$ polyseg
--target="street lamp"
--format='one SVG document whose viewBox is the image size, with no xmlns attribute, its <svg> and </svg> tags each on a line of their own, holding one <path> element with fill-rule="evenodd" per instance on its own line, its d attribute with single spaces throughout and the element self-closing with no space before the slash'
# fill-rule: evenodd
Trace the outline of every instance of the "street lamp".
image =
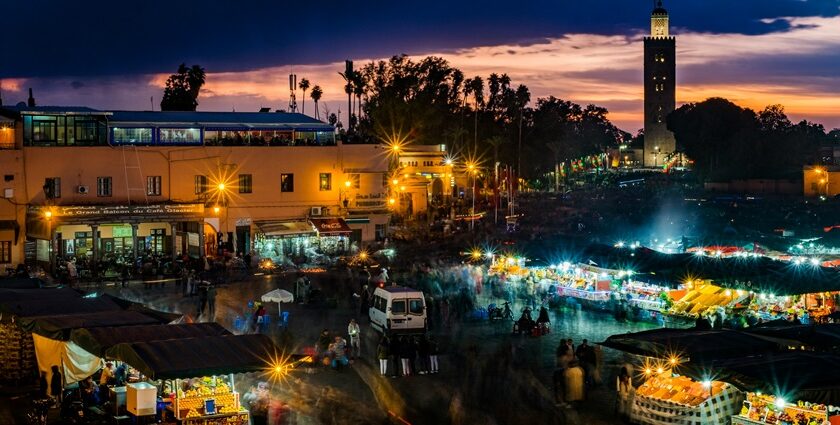
<svg viewBox="0 0 840 425">
<path fill-rule="evenodd" d="M 658 161 L 659 147 L 655 145 L 654 150 L 655 150 L 654 155 L 653 153 L 655 159 L 654 162 L 654 167 L 657 167 L 658 165 Z"/>
</svg>

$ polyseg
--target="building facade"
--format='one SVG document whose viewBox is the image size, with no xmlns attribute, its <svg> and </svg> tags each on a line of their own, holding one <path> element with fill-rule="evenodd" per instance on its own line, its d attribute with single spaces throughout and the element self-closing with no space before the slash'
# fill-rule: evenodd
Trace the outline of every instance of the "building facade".
<svg viewBox="0 0 840 425">
<path fill-rule="evenodd" d="M 300 114 L 274 113 L 164 112 L 100 111 L 87 108 L 32 107 L 1 107 L 0 169 L 3 175 L 3 200 L 0 204 L 0 267 L 22 263 L 56 264 L 57 259 L 73 257 L 96 263 L 104 259 L 129 255 L 198 256 L 253 252 L 280 260 L 349 252 L 351 247 L 384 239 L 390 217 L 387 200 L 388 157 L 379 145 L 344 145 L 336 141 L 332 126 Z"/>
<path fill-rule="evenodd" d="M 840 166 L 832 165 L 816 165 L 812 166 L 807 166 L 803 167 L 803 193 L 805 197 L 821 197 L 832 198 L 840 195 Z"/>
<path fill-rule="evenodd" d="M 404 216 L 412 216 L 425 213 L 430 207 L 443 205 L 451 200 L 456 181 L 455 163 L 449 160 L 446 145 L 412 145 L 400 148 L 396 155 L 391 178 L 392 192 L 392 197 L 395 201 L 395 211 Z"/>
<path fill-rule="evenodd" d="M 669 34 L 669 16 L 667 10 L 663 8 L 660 0 L 651 15 L 651 34 L 644 39 L 644 167 L 659 167 L 666 163 L 674 154 L 676 150 L 676 144 L 673 133 L 667 129 L 666 119 L 669 114 L 674 111 L 676 103 L 676 59 L 675 38 Z"/>
</svg>

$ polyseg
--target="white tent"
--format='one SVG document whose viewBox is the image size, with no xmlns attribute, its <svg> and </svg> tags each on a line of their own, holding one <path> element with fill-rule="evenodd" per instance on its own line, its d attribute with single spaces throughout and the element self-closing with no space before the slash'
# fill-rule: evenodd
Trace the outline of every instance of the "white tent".
<svg viewBox="0 0 840 425">
<path fill-rule="evenodd" d="M 276 289 L 265 294 L 261 296 L 261 301 L 265 303 L 269 302 L 284 303 L 290 303 L 294 301 L 294 295 L 288 291 L 281 289 Z"/>
</svg>

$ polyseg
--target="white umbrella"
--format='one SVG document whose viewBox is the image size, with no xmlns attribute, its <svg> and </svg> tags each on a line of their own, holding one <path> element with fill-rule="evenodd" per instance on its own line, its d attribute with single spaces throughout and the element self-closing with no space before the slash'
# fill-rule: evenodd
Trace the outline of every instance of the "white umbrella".
<svg viewBox="0 0 840 425">
<path fill-rule="evenodd" d="M 265 303 L 266 302 L 286 303 L 290 303 L 294 301 L 294 297 L 292 293 L 288 291 L 281 289 L 276 289 L 261 296 L 261 301 Z"/>
</svg>

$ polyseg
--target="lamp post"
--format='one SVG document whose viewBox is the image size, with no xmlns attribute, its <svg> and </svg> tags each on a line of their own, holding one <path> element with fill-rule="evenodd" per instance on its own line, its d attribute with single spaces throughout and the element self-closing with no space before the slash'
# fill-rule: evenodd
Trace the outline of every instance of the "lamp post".
<svg viewBox="0 0 840 425">
<path fill-rule="evenodd" d="M 653 155 L 654 155 L 654 167 L 657 167 L 658 165 L 658 160 L 659 148 L 660 147 L 656 146 L 654 148 L 655 151 Z"/>
</svg>

